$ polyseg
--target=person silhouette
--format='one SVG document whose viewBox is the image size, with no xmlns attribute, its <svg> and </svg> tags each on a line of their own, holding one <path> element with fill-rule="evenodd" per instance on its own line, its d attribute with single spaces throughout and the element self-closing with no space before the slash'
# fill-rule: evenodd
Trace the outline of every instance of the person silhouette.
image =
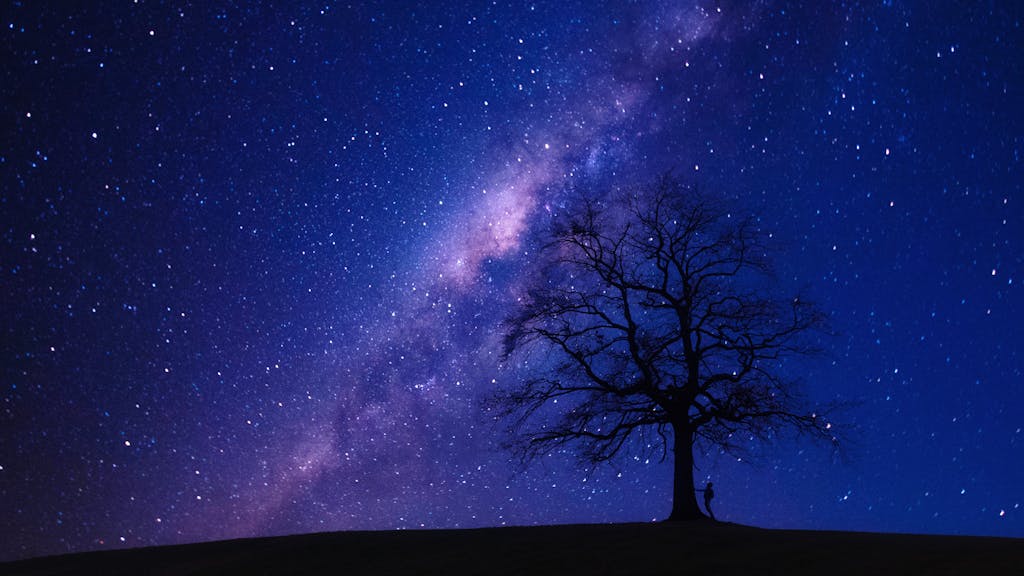
<svg viewBox="0 0 1024 576">
<path fill-rule="evenodd" d="M 713 512 L 711 506 L 711 502 L 714 496 L 713 483 L 709 481 L 703 490 L 704 498 L 704 502 L 705 508 L 708 514 L 712 520 L 716 520 Z"/>
</svg>

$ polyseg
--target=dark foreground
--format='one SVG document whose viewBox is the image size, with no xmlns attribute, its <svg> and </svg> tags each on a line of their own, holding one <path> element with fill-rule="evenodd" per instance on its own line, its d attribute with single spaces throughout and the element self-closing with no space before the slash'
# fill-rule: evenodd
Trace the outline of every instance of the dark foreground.
<svg viewBox="0 0 1024 576">
<path fill-rule="evenodd" d="M 1024 539 L 768 530 L 734 525 L 698 522 L 602 525 L 578 525 L 490 529 L 328 533 L 86 553 L 0 564 L 0 574 L 247 574 L 448 574 L 783 574 L 792 575 L 851 574 L 1024 574 Z"/>
</svg>

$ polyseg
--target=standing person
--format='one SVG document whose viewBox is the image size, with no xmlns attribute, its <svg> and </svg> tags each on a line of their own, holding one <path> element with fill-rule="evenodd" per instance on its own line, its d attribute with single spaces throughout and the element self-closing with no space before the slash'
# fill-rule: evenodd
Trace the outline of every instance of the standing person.
<svg viewBox="0 0 1024 576">
<path fill-rule="evenodd" d="M 705 508 L 707 512 L 711 519 L 716 521 L 714 514 L 711 507 L 711 502 L 714 496 L 713 483 L 709 481 L 705 487 L 702 491 L 704 494 L 704 502 Z"/>
</svg>

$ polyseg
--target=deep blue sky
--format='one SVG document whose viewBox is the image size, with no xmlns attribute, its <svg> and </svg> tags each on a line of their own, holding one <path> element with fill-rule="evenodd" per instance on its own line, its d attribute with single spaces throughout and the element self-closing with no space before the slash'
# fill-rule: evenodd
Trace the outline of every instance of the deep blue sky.
<svg viewBox="0 0 1024 576">
<path fill-rule="evenodd" d="M 498 324 L 521 287 L 531 248 L 567 189 L 595 190 L 642 182 L 665 170 L 758 214 L 780 244 L 775 255 L 781 288 L 803 288 L 829 313 L 836 336 L 822 341 L 828 355 L 797 367 L 812 399 L 858 401 L 843 421 L 854 441 L 845 462 L 810 444 L 769 445 L 753 465 L 713 453 L 699 459 L 698 482 L 715 481 L 719 518 L 762 526 L 1024 536 L 1024 361 L 1019 340 L 1024 314 L 1024 250 L 1022 10 L 1015 2 L 601 2 L 309 5 L 119 2 L 88 8 L 22 1 L 4 4 L 0 188 L 0 559 L 85 550 L 309 531 L 653 520 L 670 511 L 671 465 L 628 461 L 587 476 L 569 454 L 554 454 L 526 471 L 515 471 L 480 400 L 517 375 L 499 364 Z"/>
</svg>

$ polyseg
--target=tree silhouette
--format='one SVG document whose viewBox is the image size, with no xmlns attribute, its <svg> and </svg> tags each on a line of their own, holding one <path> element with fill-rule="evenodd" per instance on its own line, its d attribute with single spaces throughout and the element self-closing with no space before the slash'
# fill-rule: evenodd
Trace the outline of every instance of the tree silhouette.
<svg viewBox="0 0 1024 576">
<path fill-rule="evenodd" d="M 805 407 L 795 380 L 784 377 L 781 365 L 789 357 L 813 353 L 807 333 L 823 324 L 823 313 L 798 297 L 774 298 L 766 290 L 772 273 L 764 234 L 754 218 L 737 218 L 720 203 L 681 185 L 669 174 L 649 186 L 615 192 L 600 200 L 581 200 L 581 209 L 553 226 L 528 289 L 504 324 L 505 361 L 517 362 L 531 377 L 495 396 L 497 411 L 510 423 L 511 447 L 524 462 L 573 444 L 582 460 L 592 466 L 631 452 L 666 459 L 671 448 L 674 458 L 674 491 L 670 520 L 703 518 L 695 497 L 693 474 L 695 445 L 737 451 L 752 438 L 767 439 L 787 430 L 835 441 L 827 419 Z"/>
</svg>

